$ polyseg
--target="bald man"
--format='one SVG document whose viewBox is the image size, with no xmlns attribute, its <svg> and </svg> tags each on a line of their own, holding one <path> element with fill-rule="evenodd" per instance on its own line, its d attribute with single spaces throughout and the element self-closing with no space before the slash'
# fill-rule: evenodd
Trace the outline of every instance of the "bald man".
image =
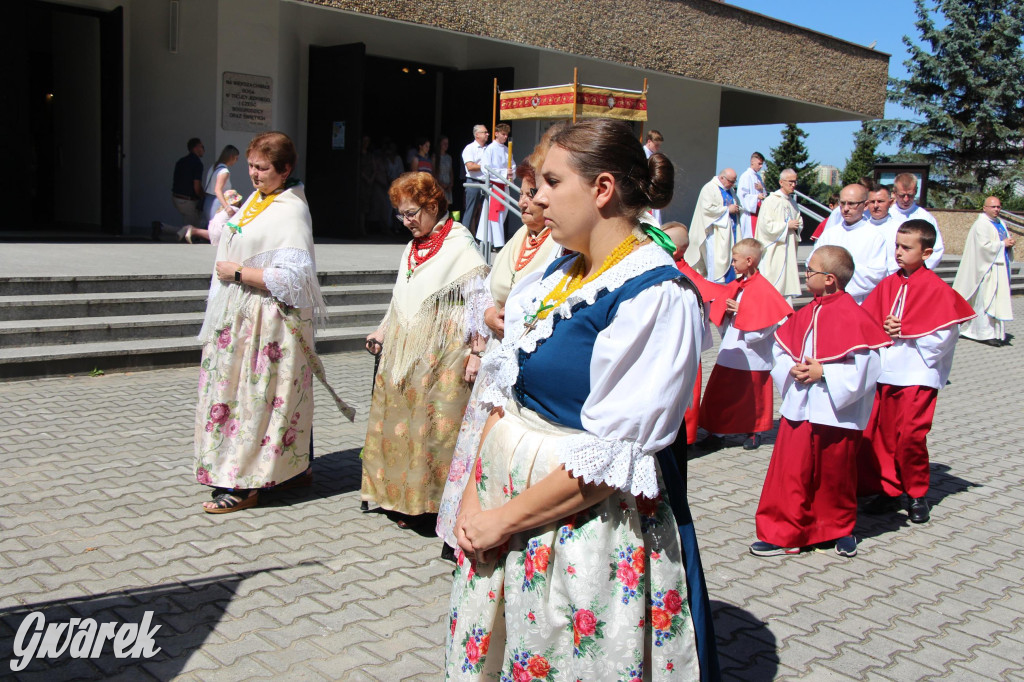
<svg viewBox="0 0 1024 682">
<path fill-rule="evenodd" d="M 1005 323 L 1013 319 L 1010 291 L 1010 267 L 1015 240 L 1000 219 L 1001 201 L 996 195 L 985 199 L 983 210 L 970 229 L 964 247 L 963 253 L 953 285 L 954 290 L 966 299 L 976 313 L 976 318 L 961 325 L 961 336 L 999 347 L 1005 340 Z"/>
<path fill-rule="evenodd" d="M 868 200 L 868 188 L 860 184 L 852 184 L 844 187 L 840 193 L 840 210 L 844 219 L 840 224 L 827 227 L 815 244 L 813 253 L 824 246 L 837 246 L 845 248 L 854 259 L 854 275 L 845 290 L 860 304 L 878 283 L 887 276 L 887 255 L 888 243 L 885 235 L 864 216 Z"/>
<path fill-rule="evenodd" d="M 732 249 L 737 240 L 739 206 L 733 189 L 737 181 L 736 171 L 731 168 L 726 168 L 704 185 L 700 192 L 689 231 L 689 244 L 685 254 L 685 261 L 710 281 L 716 283 L 726 283 L 736 278 L 731 266 Z"/>
</svg>

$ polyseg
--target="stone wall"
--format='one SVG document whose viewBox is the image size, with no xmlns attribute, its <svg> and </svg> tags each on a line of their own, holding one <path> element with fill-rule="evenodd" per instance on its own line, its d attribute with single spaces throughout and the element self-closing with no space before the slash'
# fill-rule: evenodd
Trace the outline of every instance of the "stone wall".
<svg viewBox="0 0 1024 682">
<path fill-rule="evenodd" d="M 959 255 L 963 253 L 963 247 L 970 228 L 979 215 L 981 211 L 965 210 L 953 210 L 928 208 L 929 212 L 935 217 L 942 234 L 946 253 Z M 1017 239 L 1014 248 L 1014 261 L 1024 261 L 1024 228 L 1019 228 L 1010 223 L 1004 223 L 1010 226 L 1011 234 Z"/>
<path fill-rule="evenodd" d="M 433 2 L 411 2 L 407 0 L 302 0 L 312 4 L 534 47 L 600 59 L 632 67 L 669 74 L 842 110 L 870 118 L 881 118 L 884 112 L 889 55 L 723 3 L 704 0 L 552 0 L 539 4 L 530 0 L 437 0 Z M 787 55 L 777 67 L 765 68 L 764 59 L 750 59 L 751 50 L 774 61 L 774 55 Z"/>
</svg>

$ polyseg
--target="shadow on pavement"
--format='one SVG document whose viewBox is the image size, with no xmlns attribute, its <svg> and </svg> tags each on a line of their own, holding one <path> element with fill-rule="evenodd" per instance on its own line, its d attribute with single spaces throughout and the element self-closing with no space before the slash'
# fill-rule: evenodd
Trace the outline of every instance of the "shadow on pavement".
<svg viewBox="0 0 1024 682">
<path fill-rule="evenodd" d="M 360 449 L 351 449 L 316 455 L 313 461 L 313 486 L 309 488 L 294 488 L 283 491 L 268 490 L 260 492 L 260 507 L 287 506 L 309 500 L 327 499 L 359 490 L 361 482 L 362 464 L 359 455 Z"/>
<path fill-rule="evenodd" d="M 775 678 L 779 666 L 778 646 L 775 636 L 764 622 L 752 614 L 738 607 L 719 601 L 711 601 L 721 671 L 723 680 L 735 679 L 750 682 L 770 681 Z"/>
<path fill-rule="evenodd" d="M 121 675 L 129 679 L 170 679 L 179 674 L 192 653 L 202 646 L 211 632 L 222 619 L 225 611 L 243 581 L 261 573 L 289 570 L 294 566 L 282 566 L 135 589 L 131 589 L 88 597 L 40 602 L 0 610 L 0 678 L 10 679 L 81 680 L 99 680 Z M 132 630 L 132 624 L 150 634 L 152 657 L 118 658 L 115 654 L 116 639 L 112 636 L 98 648 L 94 637 L 83 634 L 87 630 L 103 631 L 103 623 L 113 623 L 111 630 Z M 52 652 L 61 655 L 30 659 L 22 671 L 12 672 L 12 662 L 39 650 L 48 639 L 53 639 Z M 29 616 L 38 612 L 46 619 L 43 625 L 37 616 L 27 623 L 23 637 L 18 637 L 19 629 Z M 38 631 L 44 632 L 51 627 L 60 629 L 55 638 L 45 633 L 33 643 L 33 635 Z M 135 642 L 134 634 L 125 641 Z M 80 620 L 72 626 L 72 619 Z M 78 659 L 72 653 L 82 654 Z"/>
</svg>

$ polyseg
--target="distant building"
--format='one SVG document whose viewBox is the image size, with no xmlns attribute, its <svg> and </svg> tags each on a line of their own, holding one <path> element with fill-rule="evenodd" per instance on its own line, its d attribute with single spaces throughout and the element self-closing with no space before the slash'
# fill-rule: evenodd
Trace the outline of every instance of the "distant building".
<svg viewBox="0 0 1024 682">
<path fill-rule="evenodd" d="M 821 183 L 836 186 L 840 185 L 840 170 L 834 166 L 828 165 L 819 165 L 814 170 L 815 179 L 817 183 Z"/>
</svg>

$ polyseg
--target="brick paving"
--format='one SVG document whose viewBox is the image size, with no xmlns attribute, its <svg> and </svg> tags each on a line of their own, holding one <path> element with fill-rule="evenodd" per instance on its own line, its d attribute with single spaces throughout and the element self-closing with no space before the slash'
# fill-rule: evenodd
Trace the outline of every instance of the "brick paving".
<svg viewBox="0 0 1024 682">
<path fill-rule="evenodd" d="M 317 387 L 315 484 L 311 491 L 282 492 L 255 509 L 216 517 L 198 511 L 208 492 L 190 479 L 195 368 L 88 377 L 50 378 L 0 384 L 0 473 L 4 485 L 0 512 L 0 677 L 9 677 L 14 633 L 28 613 L 41 610 L 49 623 L 89 617 L 99 622 L 140 622 L 145 611 L 153 611 L 159 653 L 151 659 L 115 659 L 108 645 L 99 659 L 60 658 L 31 664 L 17 679 L 232 680 L 275 678 L 286 680 L 440 680 L 451 565 L 440 560 L 438 539 L 397 528 L 384 514 L 358 512 L 359 459 L 368 404 L 372 359 L 363 352 L 325 356 L 328 375 L 361 416 L 351 425 L 330 411 L 327 393 Z M 755 534 L 753 518 L 774 435 L 756 452 L 733 446 L 690 460 L 689 490 L 714 610 L 724 677 L 733 680 L 1024 679 L 1024 457 L 1015 426 L 1022 413 L 1011 397 L 1024 382 L 1024 366 L 1015 345 L 998 349 L 962 340 L 949 385 L 941 394 L 931 438 L 933 520 L 912 526 L 905 515 L 860 518 L 860 553 L 850 560 L 825 551 L 758 559 L 746 551 Z M 1009 331 L 1021 338 L 1024 298 L 1017 298 Z M 707 352 L 705 378 L 715 355 Z"/>
</svg>

